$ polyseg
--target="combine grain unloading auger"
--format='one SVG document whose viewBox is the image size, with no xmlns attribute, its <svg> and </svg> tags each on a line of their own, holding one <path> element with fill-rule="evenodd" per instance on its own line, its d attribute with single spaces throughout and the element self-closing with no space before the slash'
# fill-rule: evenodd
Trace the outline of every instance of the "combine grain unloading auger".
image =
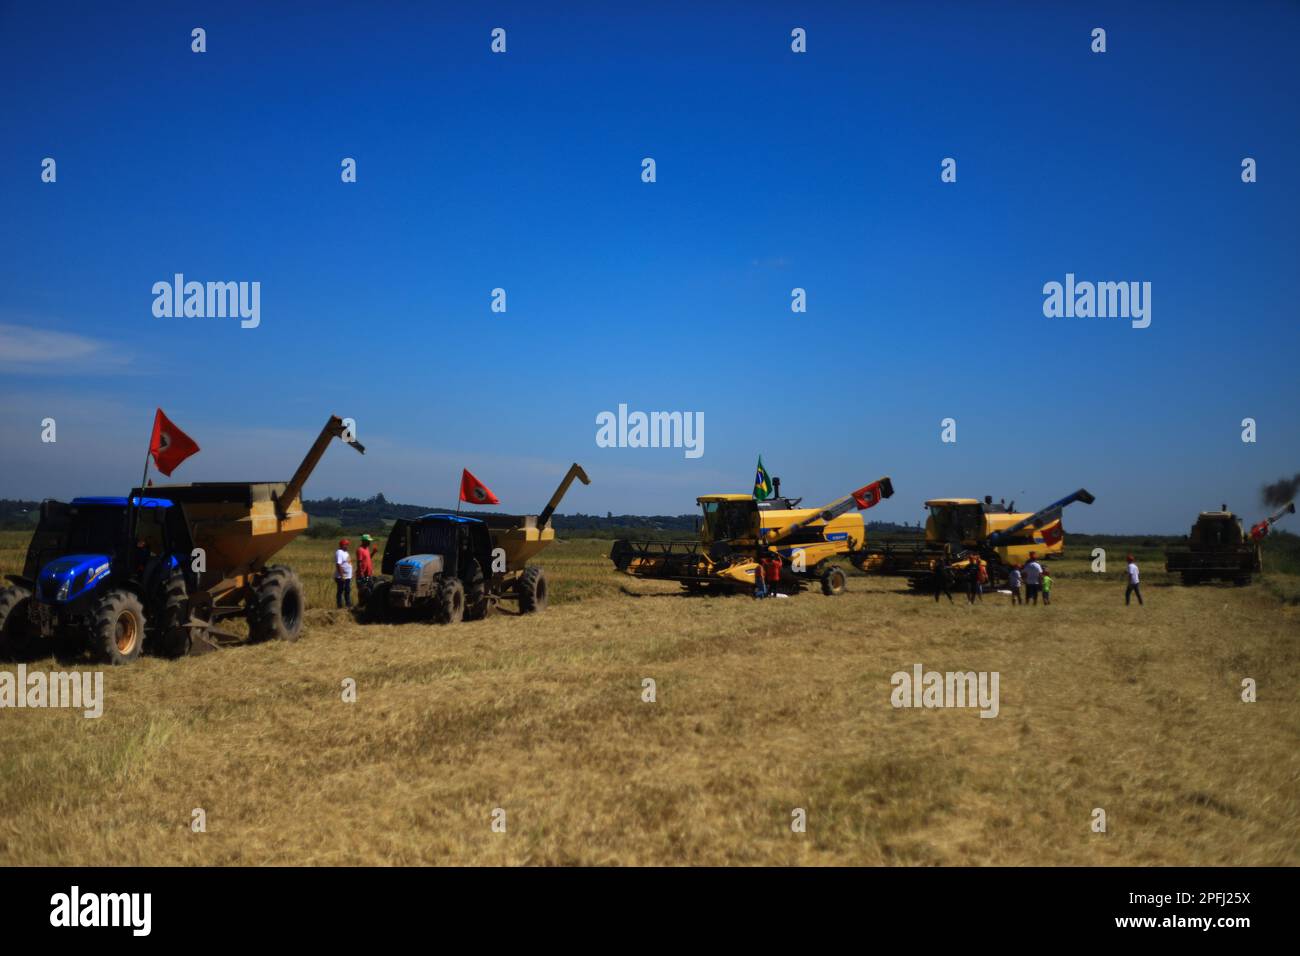
<svg viewBox="0 0 1300 956">
<path fill-rule="evenodd" d="M 850 558 L 865 544 L 865 526 L 862 516 L 851 511 L 868 509 L 893 494 L 891 479 L 884 477 L 819 509 L 798 508 L 801 499 L 784 498 L 778 493 L 774 498 L 760 502 L 744 494 L 702 496 L 697 500 L 704 512 L 698 542 L 634 542 L 625 538 L 615 542 L 609 556 L 618 571 L 640 578 L 677 581 L 690 593 L 752 592 L 760 556 L 769 549 L 781 557 L 783 565 L 777 590 L 796 594 L 807 582 L 818 581 L 824 594 L 835 595 L 844 591 L 845 575 L 833 562 L 835 558 Z"/>
</svg>

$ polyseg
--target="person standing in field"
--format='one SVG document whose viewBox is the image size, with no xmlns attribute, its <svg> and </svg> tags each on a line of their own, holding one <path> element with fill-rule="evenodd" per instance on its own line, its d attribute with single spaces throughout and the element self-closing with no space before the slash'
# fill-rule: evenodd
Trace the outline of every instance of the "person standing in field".
<svg viewBox="0 0 1300 956">
<path fill-rule="evenodd" d="M 989 584 L 989 576 L 988 565 L 982 559 L 976 558 L 977 570 L 977 595 L 982 603 L 982 594 Z"/>
<path fill-rule="evenodd" d="M 974 604 L 979 597 L 979 559 L 975 558 L 973 562 L 967 566 L 964 575 L 968 600 L 968 604 Z"/>
<path fill-rule="evenodd" d="M 1035 552 L 1030 552 L 1030 561 L 1025 565 L 1024 576 L 1026 588 L 1025 601 L 1026 606 L 1031 603 L 1037 605 L 1043 574 L 1042 565 L 1037 561 Z"/>
<path fill-rule="evenodd" d="M 1136 594 L 1140 607 L 1144 604 L 1140 589 L 1140 580 L 1139 569 L 1133 555 L 1127 555 L 1126 577 L 1125 604 L 1129 606 L 1131 596 Z"/>
<path fill-rule="evenodd" d="M 351 543 L 346 539 L 341 539 L 335 555 L 335 567 L 334 576 L 336 583 L 336 607 L 341 609 L 345 607 L 350 608 L 352 604 L 351 599 L 351 587 L 353 575 L 353 570 L 348 549 Z"/>
<path fill-rule="evenodd" d="M 946 594 L 951 604 L 953 603 L 952 588 L 954 581 L 954 575 L 950 567 L 945 563 L 940 561 L 934 570 L 935 592 L 935 600 L 937 604 L 942 593 Z"/>
<path fill-rule="evenodd" d="M 372 537 L 368 534 L 363 534 L 357 552 L 357 595 L 359 603 L 364 603 L 372 590 L 374 570 L 373 566 L 374 548 Z"/>
<path fill-rule="evenodd" d="M 1022 603 L 1021 596 L 1021 590 L 1022 573 L 1019 565 L 1012 564 L 1010 568 L 1008 576 L 1008 586 L 1011 592 L 1012 600 L 1013 605 L 1018 605 Z"/>
<path fill-rule="evenodd" d="M 754 599 L 766 598 L 768 594 L 766 583 L 767 571 L 767 559 L 766 555 L 760 555 L 757 560 L 754 576 L 754 591 L 753 595 Z"/>
<path fill-rule="evenodd" d="M 1050 605 L 1050 595 L 1053 580 L 1049 572 L 1045 569 L 1043 574 L 1042 583 L 1042 602 L 1044 606 Z"/>
</svg>

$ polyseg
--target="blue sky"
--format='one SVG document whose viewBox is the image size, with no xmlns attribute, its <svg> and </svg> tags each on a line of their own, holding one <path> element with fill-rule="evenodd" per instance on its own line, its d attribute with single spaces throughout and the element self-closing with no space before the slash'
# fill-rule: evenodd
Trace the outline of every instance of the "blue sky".
<svg viewBox="0 0 1300 956">
<path fill-rule="evenodd" d="M 811 504 L 890 473 L 898 493 L 871 517 L 915 522 L 927 496 L 994 494 L 1036 506 L 1085 485 L 1099 500 L 1070 510 L 1067 527 L 1096 531 L 1184 532 L 1198 510 L 1223 503 L 1255 517 L 1262 483 L 1300 470 L 1297 373 L 1298 9 L 1295 4 L 917 4 L 507 5 L 0 4 L 0 498 L 113 493 L 138 480 L 154 408 L 159 405 L 204 446 L 175 479 L 286 479 L 328 413 L 355 417 L 367 457 L 332 449 L 307 487 L 309 496 L 383 493 L 396 500 L 448 504 L 466 465 L 516 511 L 538 508 L 571 460 L 585 464 L 594 484 L 573 490 L 562 511 L 684 513 L 701 493 L 749 490 L 756 456 Z M 245 331 L 232 319 L 155 318 L 151 286 L 179 272 L 194 280 L 261 282 L 261 327 Z M 1151 281 L 1153 322 L 1044 318 L 1042 285 L 1070 272 L 1090 281 Z M 595 416 L 618 407 L 705 413 L 705 450 L 597 448 Z M 491 28 L 507 29 L 507 54 L 489 52 Z M 358 182 L 340 183 L 341 158 L 357 159 Z M 807 289 L 808 312 L 790 312 L 791 288 Z M 792 28 L 807 29 L 808 53 L 790 52 Z M 1240 182 L 1244 156 L 1257 159 L 1259 182 Z M 940 183 L 942 158 L 957 159 L 957 183 Z M 206 28 L 208 52 L 190 52 L 192 27 Z M 40 442 L 42 418 L 57 419 L 58 442 Z M 492 288 L 506 288 L 508 312 L 490 312 Z M 1240 441 L 1242 418 L 1258 420 L 1258 442 Z M 943 418 L 957 419 L 957 443 L 939 441 Z M 1089 51 L 1095 26 L 1107 29 L 1107 53 Z M 57 183 L 39 181 L 45 156 L 57 159 Z M 641 182 L 642 157 L 657 160 L 657 183 Z"/>
</svg>

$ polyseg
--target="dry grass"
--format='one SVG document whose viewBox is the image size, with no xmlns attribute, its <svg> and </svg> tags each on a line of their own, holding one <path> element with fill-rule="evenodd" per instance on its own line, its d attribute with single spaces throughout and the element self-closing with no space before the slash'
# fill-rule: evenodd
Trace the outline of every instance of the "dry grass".
<svg viewBox="0 0 1300 956">
<path fill-rule="evenodd" d="M 105 716 L 91 721 L 67 711 L 0 711 L 0 862 L 11 864 L 1295 864 L 1300 861 L 1300 610 L 1264 588 L 1168 588 L 1149 564 L 1146 608 L 1123 607 L 1121 584 L 1086 575 L 1082 562 L 1060 562 L 1053 608 L 1012 608 L 1002 599 L 971 608 L 900 593 L 897 582 L 852 576 L 848 595 L 765 601 L 682 597 L 671 588 L 617 577 L 602 557 L 608 542 L 561 542 L 542 555 L 556 589 L 549 612 L 444 628 L 420 625 L 361 627 L 332 610 L 313 610 L 301 642 L 243 647 L 177 662 L 150 659 L 107 673 Z M 1000 671 L 1001 715 L 983 720 L 972 710 L 894 710 L 889 675 L 917 663 L 936 670 Z M 330 600 L 330 542 L 299 541 L 284 556 L 302 572 L 318 608 Z M 0 566 L 16 569 L 25 540 L 0 534 Z M 1090 833 L 1092 808 L 1107 809 L 1109 833 Z M 1258 680 L 1259 702 L 1241 703 L 1240 681 Z M 209 833 L 189 831 L 194 807 L 206 809 Z M 789 829 L 795 806 L 808 812 L 807 834 Z M 341 702 L 341 681 L 357 680 L 358 703 Z M 507 810 L 507 834 L 489 829 L 495 807 Z M 640 701 L 645 676 L 658 683 L 657 703 Z"/>
</svg>

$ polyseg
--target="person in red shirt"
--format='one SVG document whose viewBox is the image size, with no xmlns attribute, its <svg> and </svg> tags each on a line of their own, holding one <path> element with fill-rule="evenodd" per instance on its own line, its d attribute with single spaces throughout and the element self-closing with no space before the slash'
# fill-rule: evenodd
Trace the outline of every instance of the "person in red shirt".
<svg viewBox="0 0 1300 956">
<path fill-rule="evenodd" d="M 363 603 L 369 595 L 373 587 L 373 578 L 374 572 L 373 561 L 375 550 L 372 537 L 368 534 L 363 534 L 357 552 L 357 585 L 359 602 Z"/>
</svg>

